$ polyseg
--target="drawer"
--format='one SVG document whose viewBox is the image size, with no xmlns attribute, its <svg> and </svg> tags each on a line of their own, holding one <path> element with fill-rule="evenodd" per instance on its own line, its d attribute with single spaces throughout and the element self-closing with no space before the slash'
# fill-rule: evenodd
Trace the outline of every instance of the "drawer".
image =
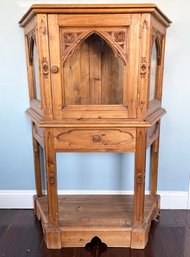
<svg viewBox="0 0 190 257">
<path fill-rule="evenodd" d="M 136 131 L 134 128 L 116 128 L 112 129 L 54 129 L 54 149 L 62 151 L 81 151 L 85 152 L 100 151 L 104 152 L 109 151 L 118 152 L 127 151 L 131 151 L 131 152 L 135 151 Z"/>
</svg>

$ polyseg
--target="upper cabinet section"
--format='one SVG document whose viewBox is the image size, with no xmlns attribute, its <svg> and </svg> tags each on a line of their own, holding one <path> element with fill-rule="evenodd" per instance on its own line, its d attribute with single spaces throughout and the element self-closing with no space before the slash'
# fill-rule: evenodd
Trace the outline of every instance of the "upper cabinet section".
<svg viewBox="0 0 190 257">
<path fill-rule="evenodd" d="M 77 120 L 90 119 L 95 119 L 99 122 L 106 119 L 135 119 L 144 120 L 150 115 L 161 108 L 162 85 L 165 39 L 166 29 L 171 21 L 154 5 L 150 4 L 140 5 L 135 5 L 33 5 L 19 23 L 25 28 L 29 82 L 29 90 L 32 109 L 46 120 L 62 120 L 73 119 Z"/>
</svg>

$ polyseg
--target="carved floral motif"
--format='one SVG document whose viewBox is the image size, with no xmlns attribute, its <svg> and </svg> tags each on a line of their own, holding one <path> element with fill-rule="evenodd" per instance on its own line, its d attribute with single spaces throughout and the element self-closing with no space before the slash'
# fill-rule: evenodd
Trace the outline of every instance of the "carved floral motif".
<svg viewBox="0 0 190 257">
<path fill-rule="evenodd" d="M 141 59 L 140 66 L 140 72 L 141 78 L 146 78 L 147 69 L 148 65 L 147 62 L 146 57 L 142 57 Z"/>
<path fill-rule="evenodd" d="M 49 66 L 48 62 L 47 57 L 43 57 L 42 60 L 42 67 L 41 65 L 42 69 L 42 73 L 44 78 L 48 78 L 49 70 Z"/>
<path fill-rule="evenodd" d="M 69 44 L 74 42 L 75 39 L 77 35 L 77 33 L 69 32 L 65 32 L 64 35 L 64 41 L 65 43 L 69 43 Z"/>
<path fill-rule="evenodd" d="M 125 40 L 125 32 L 123 31 L 117 31 L 113 33 L 114 39 L 116 42 L 124 42 Z"/>
</svg>

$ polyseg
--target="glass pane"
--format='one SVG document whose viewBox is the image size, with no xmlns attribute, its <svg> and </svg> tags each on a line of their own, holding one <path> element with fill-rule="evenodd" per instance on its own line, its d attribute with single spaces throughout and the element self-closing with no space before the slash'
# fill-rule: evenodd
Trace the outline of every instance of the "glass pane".
<svg viewBox="0 0 190 257">
<path fill-rule="evenodd" d="M 155 93 L 156 85 L 156 79 L 157 63 L 157 49 L 155 41 L 152 48 L 151 64 L 150 75 L 150 88 L 149 101 L 153 100 L 154 98 L 155 100 L 155 95 L 156 91 Z"/>
<path fill-rule="evenodd" d="M 33 51 L 33 72 L 34 86 L 35 94 L 35 98 L 40 101 L 41 100 L 40 89 L 39 73 L 39 65 L 38 60 L 37 49 L 35 44 L 34 42 Z"/>
<path fill-rule="evenodd" d="M 78 48 L 74 55 L 67 60 L 64 67 L 64 89 L 65 105 L 78 105 L 101 104 L 123 104 L 123 87 L 124 65 L 122 58 L 117 58 L 108 43 L 104 41 L 101 37 L 96 34 L 93 34 L 86 39 Z"/>
</svg>

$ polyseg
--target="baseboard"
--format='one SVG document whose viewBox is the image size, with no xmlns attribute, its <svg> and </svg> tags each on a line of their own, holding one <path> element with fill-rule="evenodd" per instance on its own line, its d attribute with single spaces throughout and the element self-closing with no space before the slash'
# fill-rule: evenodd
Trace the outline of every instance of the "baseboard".
<svg viewBox="0 0 190 257">
<path fill-rule="evenodd" d="M 8 209 L 32 209 L 33 207 L 33 195 L 35 194 L 35 190 L 0 190 L 0 208 L 3 209 L 3 208 Z M 190 209 L 190 207 L 188 203 L 189 199 L 188 196 L 188 192 L 184 191 L 159 191 L 158 194 L 160 194 L 161 198 L 161 209 Z M 134 192 L 132 191 L 124 191 L 102 190 L 61 190 L 60 189 L 59 194 L 68 194 L 66 195 L 81 194 L 85 195 L 94 194 L 127 194 L 131 194 Z"/>
</svg>

